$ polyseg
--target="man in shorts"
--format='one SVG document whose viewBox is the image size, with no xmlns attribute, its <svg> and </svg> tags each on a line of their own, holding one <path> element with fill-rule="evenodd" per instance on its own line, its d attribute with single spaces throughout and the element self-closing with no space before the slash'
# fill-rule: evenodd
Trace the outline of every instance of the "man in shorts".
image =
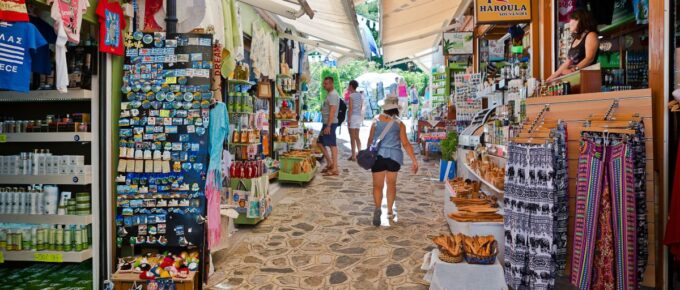
<svg viewBox="0 0 680 290">
<path fill-rule="evenodd" d="M 325 101 L 322 107 L 322 118 L 323 126 L 320 134 L 318 143 L 324 155 L 324 157 L 327 163 L 327 167 L 321 172 L 326 176 L 335 176 L 339 175 L 338 162 L 338 153 L 336 135 L 336 130 L 338 126 L 338 111 L 340 98 L 334 87 L 334 79 L 331 77 L 326 77 L 323 82 L 323 87 L 328 93 Z M 326 147 L 330 147 L 331 153 L 330 155 Z"/>
</svg>

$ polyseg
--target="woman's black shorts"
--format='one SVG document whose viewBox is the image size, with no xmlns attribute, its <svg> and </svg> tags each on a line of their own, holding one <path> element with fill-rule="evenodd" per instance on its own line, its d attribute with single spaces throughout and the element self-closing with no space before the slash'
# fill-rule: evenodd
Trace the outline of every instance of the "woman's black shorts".
<svg viewBox="0 0 680 290">
<path fill-rule="evenodd" d="M 386 171 L 393 172 L 397 172 L 400 170 L 401 166 L 399 163 L 389 158 L 383 158 L 382 156 L 378 155 L 376 160 L 371 170 L 373 173 Z"/>
</svg>

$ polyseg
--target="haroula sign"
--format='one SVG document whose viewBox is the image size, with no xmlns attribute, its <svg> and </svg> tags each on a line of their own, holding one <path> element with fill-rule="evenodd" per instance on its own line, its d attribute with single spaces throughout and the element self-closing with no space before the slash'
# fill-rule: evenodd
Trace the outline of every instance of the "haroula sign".
<svg viewBox="0 0 680 290">
<path fill-rule="evenodd" d="M 476 23 L 484 24 L 510 22 L 529 22 L 531 19 L 531 0 L 475 0 L 475 13 Z"/>
</svg>

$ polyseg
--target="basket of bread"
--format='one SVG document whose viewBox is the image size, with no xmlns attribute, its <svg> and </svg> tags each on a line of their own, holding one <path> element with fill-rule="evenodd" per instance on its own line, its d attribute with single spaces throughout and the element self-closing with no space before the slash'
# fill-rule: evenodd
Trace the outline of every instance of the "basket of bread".
<svg viewBox="0 0 680 290">
<path fill-rule="evenodd" d="M 458 263 L 463 261 L 464 257 L 463 247 L 464 235 L 460 234 L 452 235 L 442 235 L 432 238 L 433 242 L 438 246 L 440 252 L 439 257 L 440 260 L 449 263 Z"/>
<path fill-rule="evenodd" d="M 487 265 L 495 263 L 496 257 L 498 253 L 498 245 L 493 235 L 488 235 L 486 236 L 465 236 L 463 240 L 465 257 L 466 262 L 470 264 L 478 264 Z"/>
</svg>

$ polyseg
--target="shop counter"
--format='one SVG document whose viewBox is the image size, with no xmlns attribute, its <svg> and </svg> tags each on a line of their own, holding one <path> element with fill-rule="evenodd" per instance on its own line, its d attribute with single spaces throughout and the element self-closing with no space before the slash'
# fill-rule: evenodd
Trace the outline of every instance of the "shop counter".
<svg viewBox="0 0 680 290">
<path fill-rule="evenodd" d="M 600 66 L 597 64 L 571 73 L 560 77 L 546 84 L 550 85 L 558 83 L 569 83 L 570 87 L 569 94 L 579 94 L 600 92 L 602 88 L 602 79 Z"/>
<path fill-rule="evenodd" d="M 114 273 L 112 277 L 112 281 L 114 282 L 114 290 L 144 289 L 146 289 L 148 281 L 139 278 L 139 274 L 135 273 Z M 196 272 L 194 271 L 189 273 L 188 277 L 183 279 L 179 278 L 175 278 L 173 279 L 175 286 L 177 290 L 191 290 L 198 289 L 198 281 L 196 278 Z M 132 286 L 138 285 L 142 285 L 142 288 L 136 288 Z"/>
<path fill-rule="evenodd" d="M 439 250 L 435 249 L 427 254 L 431 257 L 425 259 L 422 268 L 428 272 L 425 275 L 425 280 L 430 281 L 430 290 L 466 290 L 470 289 L 485 290 L 507 290 L 508 288 L 506 284 L 502 267 L 498 259 L 494 264 L 486 265 L 469 264 L 465 262 L 457 263 L 447 263 L 439 260 Z"/>
</svg>

